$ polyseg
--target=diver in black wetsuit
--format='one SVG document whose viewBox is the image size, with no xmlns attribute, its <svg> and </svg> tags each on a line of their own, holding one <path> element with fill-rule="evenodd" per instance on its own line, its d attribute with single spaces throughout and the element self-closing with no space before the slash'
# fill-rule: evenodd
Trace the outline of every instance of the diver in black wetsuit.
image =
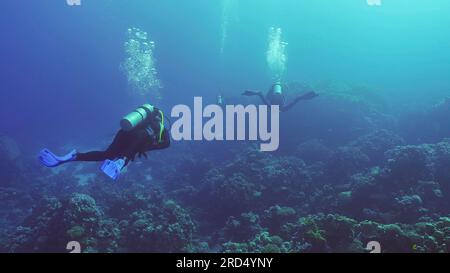
<svg viewBox="0 0 450 273">
<path fill-rule="evenodd" d="M 118 131 L 111 145 L 104 151 L 95 151 L 84 153 L 77 153 L 75 161 L 102 161 L 107 159 L 126 158 L 125 165 L 127 165 L 130 160 L 133 161 L 136 155 L 147 157 L 146 152 L 148 151 L 168 148 L 170 144 L 169 132 L 164 128 L 162 128 L 161 121 L 162 117 L 157 108 L 148 116 L 146 120 L 130 131 L 126 131 L 122 129 Z"/>
<path fill-rule="evenodd" d="M 308 92 L 305 94 L 299 96 L 293 100 L 293 101 L 286 105 L 285 98 L 282 89 L 283 89 L 281 83 L 274 83 L 271 87 L 265 97 L 261 91 L 253 91 L 247 90 L 241 95 L 248 96 L 258 96 L 262 100 L 264 104 L 269 106 L 274 105 L 279 105 L 281 112 L 285 112 L 292 108 L 297 103 L 302 100 L 309 100 L 314 98 L 319 95 L 313 91 Z"/>
<path fill-rule="evenodd" d="M 170 147 L 170 137 L 169 132 L 164 126 L 164 119 L 163 112 L 157 108 L 150 105 L 146 104 L 136 110 L 122 119 L 121 124 L 122 129 L 118 131 L 113 141 L 105 151 L 94 151 L 83 153 L 79 153 L 75 150 L 64 156 L 57 156 L 48 149 L 43 149 L 38 156 L 42 164 L 48 167 L 55 167 L 64 163 L 79 161 L 105 161 L 101 169 L 109 176 L 114 179 L 118 177 L 122 168 L 126 166 L 129 162 L 134 160 L 136 155 L 147 158 L 146 152 L 154 150 L 164 149 Z"/>
</svg>

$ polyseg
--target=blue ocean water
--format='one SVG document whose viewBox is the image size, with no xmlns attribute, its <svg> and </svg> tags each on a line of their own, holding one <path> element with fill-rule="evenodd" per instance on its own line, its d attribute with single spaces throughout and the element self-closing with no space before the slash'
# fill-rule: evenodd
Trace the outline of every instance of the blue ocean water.
<svg viewBox="0 0 450 273">
<path fill-rule="evenodd" d="M 293 240 L 288 231 L 273 226 L 276 217 L 278 208 L 292 208 L 297 219 L 279 218 L 285 224 L 309 215 L 319 223 L 318 213 L 341 215 L 361 221 L 370 220 L 380 224 L 398 223 L 412 225 L 422 222 L 434 223 L 450 213 L 448 172 L 439 168 L 450 157 L 448 116 L 450 104 L 450 54 L 450 1 L 382 0 L 380 6 L 370 6 L 366 0 L 339 1 L 319 0 L 208 0 L 180 1 L 135 0 L 131 1 L 81 0 L 81 6 L 69 6 L 65 0 L 45 1 L 6 0 L 2 2 L 0 12 L 0 117 L 0 134 L 8 138 L 2 142 L 3 178 L 1 187 L 5 202 L 20 211 L 15 219 L 6 208 L 2 232 L 2 251 L 40 251 L 59 250 L 52 240 L 34 249 L 35 237 L 18 247 L 9 241 L 18 226 L 33 222 L 34 213 L 44 197 L 52 196 L 70 204 L 95 200 L 96 206 L 117 223 L 132 212 L 147 211 L 137 206 L 123 213 L 113 212 L 114 194 L 120 195 L 128 189 L 136 200 L 142 186 L 159 193 L 141 199 L 156 208 L 172 206 L 172 200 L 189 215 L 196 230 L 171 248 L 148 248 L 131 240 L 115 248 L 105 243 L 89 247 L 89 251 L 213 251 L 238 251 L 224 242 L 249 243 L 258 232 L 266 231 L 289 242 Z M 266 154 L 247 152 L 255 143 L 194 142 L 173 142 L 169 149 L 156 152 L 152 159 L 131 165 L 120 183 L 112 184 L 99 174 L 97 165 L 67 165 L 54 172 L 39 166 L 35 155 L 45 146 L 61 154 L 72 148 L 86 150 L 107 147 L 119 127 L 120 119 L 141 104 L 149 102 L 162 109 L 168 117 L 173 106 L 179 104 L 192 105 L 194 96 L 201 96 L 206 104 L 215 103 L 219 93 L 230 103 L 260 103 L 257 99 L 240 96 L 245 89 L 267 91 L 273 82 L 267 63 L 268 34 L 271 27 L 281 28 L 286 46 L 286 70 L 282 80 L 288 87 L 287 99 L 291 101 L 297 93 L 313 90 L 320 95 L 312 101 L 301 102 L 288 112 L 281 114 L 280 150 Z M 142 96 L 130 85 L 123 69 L 128 29 L 135 27 L 146 32 L 154 43 L 155 66 L 163 87 Z M 336 241 L 321 249 L 305 237 L 297 240 L 303 245 L 291 251 L 351 251 Z M 82 235 L 96 228 L 70 219 L 67 230 L 80 226 L 85 230 L 77 239 L 96 235 Z M 372 186 L 368 193 L 358 192 L 362 179 Z M 206 204 L 218 196 L 231 197 L 210 207 Z M 340 198 L 350 192 L 354 193 L 348 207 Z M 244 227 L 244 235 L 232 228 L 233 221 Z M 442 248 L 430 249 L 420 246 L 418 250 L 432 252 L 449 250 Z M 407 175 L 409 169 L 423 169 L 423 173 Z M 18 191 L 26 199 L 11 197 L 11 191 Z M 122 237 L 131 239 L 131 232 L 124 227 Z M 389 251 L 412 251 L 411 245 Z M 228 205 L 244 199 L 240 209 Z M 421 215 L 411 216 L 409 211 L 421 208 Z M 241 246 L 245 251 L 256 252 L 263 250 Z M 78 185 L 81 176 L 90 185 Z M 164 205 L 150 203 L 160 197 Z M 28 193 L 29 186 L 43 191 Z M 298 196 L 288 196 L 287 192 L 299 192 Z M 165 243 L 164 235 L 155 235 Z M 327 208 L 328 201 L 337 205 Z M 313 188 L 303 189 L 312 182 Z"/>
<path fill-rule="evenodd" d="M 156 43 L 157 67 L 165 86 L 163 93 L 168 105 L 189 99 L 193 95 L 214 96 L 220 88 L 236 96 L 243 88 L 267 89 L 270 83 L 265 62 L 268 28 L 272 26 L 282 27 L 287 41 L 289 57 L 287 79 L 299 81 L 339 80 L 366 84 L 378 88 L 392 99 L 398 100 L 429 101 L 436 100 L 448 90 L 449 53 L 447 49 L 450 43 L 447 36 L 449 2 L 445 1 L 385 1 L 381 7 L 371 7 L 364 1 L 349 1 L 345 3 L 333 3 L 326 1 L 240 1 L 235 11 L 237 19 L 231 22 L 224 57 L 220 60 L 221 1 L 199 1 L 192 3 L 177 1 L 136 1 L 124 3 L 117 1 L 84 1 L 80 7 L 69 7 L 65 1 L 43 1 L 30 3 L 25 1 L 5 1 L 2 10 L 2 60 L 2 116 L 15 112 L 14 118 L 5 119 L 1 128 L 28 139 L 29 134 L 38 137 L 51 119 L 53 130 L 75 133 L 106 126 L 107 120 L 111 120 L 110 129 L 114 124 L 113 118 L 137 104 L 125 95 L 127 84 L 119 68 L 124 56 L 123 47 L 127 28 L 135 26 L 145 29 Z M 78 122 L 87 118 L 92 120 L 91 125 Z M 16 124 L 28 124 L 19 130 Z"/>
</svg>

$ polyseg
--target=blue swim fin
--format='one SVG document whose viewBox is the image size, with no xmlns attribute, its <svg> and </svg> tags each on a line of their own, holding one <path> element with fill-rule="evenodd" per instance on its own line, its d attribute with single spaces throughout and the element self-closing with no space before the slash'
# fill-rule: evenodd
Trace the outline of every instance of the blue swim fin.
<svg viewBox="0 0 450 273">
<path fill-rule="evenodd" d="M 45 149 L 41 150 L 38 157 L 40 161 L 44 166 L 49 167 L 55 167 L 67 162 L 75 160 L 77 151 L 75 150 L 74 150 L 67 154 L 63 156 L 58 156 L 51 152 L 49 149 L 45 148 Z"/>
<path fill-rule="evenodd" d="M 105 160 L 101 167 L 101 170 L 108 176 L 114 180 L 116 180 L 119 176 L 121 171 L 125 164 L 125 161 L 122 159 L 118 159 L 114 161 L 110 160 Z"/>
</svg>

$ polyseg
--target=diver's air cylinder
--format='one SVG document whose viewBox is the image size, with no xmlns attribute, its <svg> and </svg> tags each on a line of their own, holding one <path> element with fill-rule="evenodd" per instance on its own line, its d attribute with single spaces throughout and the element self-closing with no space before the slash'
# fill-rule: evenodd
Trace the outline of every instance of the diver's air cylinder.
<svg viewBox="0 0 450 273">
<path fill-rule="evenodd" d="M 281 83 L 278 82 L 274 84 L 273 87 L 273 92 L 277 94 L 281 94 L 282 92 L 282 87 Z"/>
<path fill-rule="evenodd" d="M 148 114 L 148 112 L 153 112 L 154 108 L 151 104 L 145 104 L 143 105 L 124 117 L 120 122 L 120 124 L 121 128 L 125 131 L 129 131 L 136 127 L 137 126 L 147 118 Z"/>
</svg>

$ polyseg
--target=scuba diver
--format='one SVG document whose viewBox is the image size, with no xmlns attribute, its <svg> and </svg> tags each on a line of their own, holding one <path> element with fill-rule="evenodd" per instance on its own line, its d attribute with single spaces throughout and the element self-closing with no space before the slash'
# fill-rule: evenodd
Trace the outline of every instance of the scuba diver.
<svg viewBox="0 0 450 273">
<path fill-rule="evenodd" d="M 225 108 L 225 104 L 224 99 L 222 95 L 223 94 L 219 94 L 217 97 L 217 103 L 216 101 L 217 105 L 218 105 L 223 108 L 224 106 Z"/>
<path fill-rule="evenodd" d="M 274 105 L 280 105 L 280 112 L 286 112 L 301 100 L 309 100 L 314 98 L 319 95 L 313 91 L 308 92 L 305 94 L 299 96 L 293 100 L 293 101 L 286 105 L 285 98 L 283 92 L 283 88 L 282 83 L 278 82 L 273 84 L 265 97 L 261 91 L 255 91 L 247 90 L 241 95 L 248 96 L 258 96 L 262 100 L 264 104 L 269 106 Z"/>
<path fill-rule="evenodd" d="M 104 173 L 115 180 L 119 177 L 121 171 L 130 161 L 134 161 L 136 155 L 147 158 L 146 152 L 154 150 L 164 149 L 170 147 L 170 137 L 169 132 L 164 126 L 164 115 L 161 110 L 149 104 L 145 104 L 123 118 L 120 123 L 121 128 L 115 136 L 113 141 L 105 151 L 92 151 L 84 153 L 80 153 L 74 150 L 63 156 L 57 156 L 48 149 L 43 149 L 39 155 L 39 159 L 42 164 L 48 167 L 55 167 L 68 162 L 87 161 L 91 162 L 100 161 L 105 161 L 100 168 Z"/>
</svg>

